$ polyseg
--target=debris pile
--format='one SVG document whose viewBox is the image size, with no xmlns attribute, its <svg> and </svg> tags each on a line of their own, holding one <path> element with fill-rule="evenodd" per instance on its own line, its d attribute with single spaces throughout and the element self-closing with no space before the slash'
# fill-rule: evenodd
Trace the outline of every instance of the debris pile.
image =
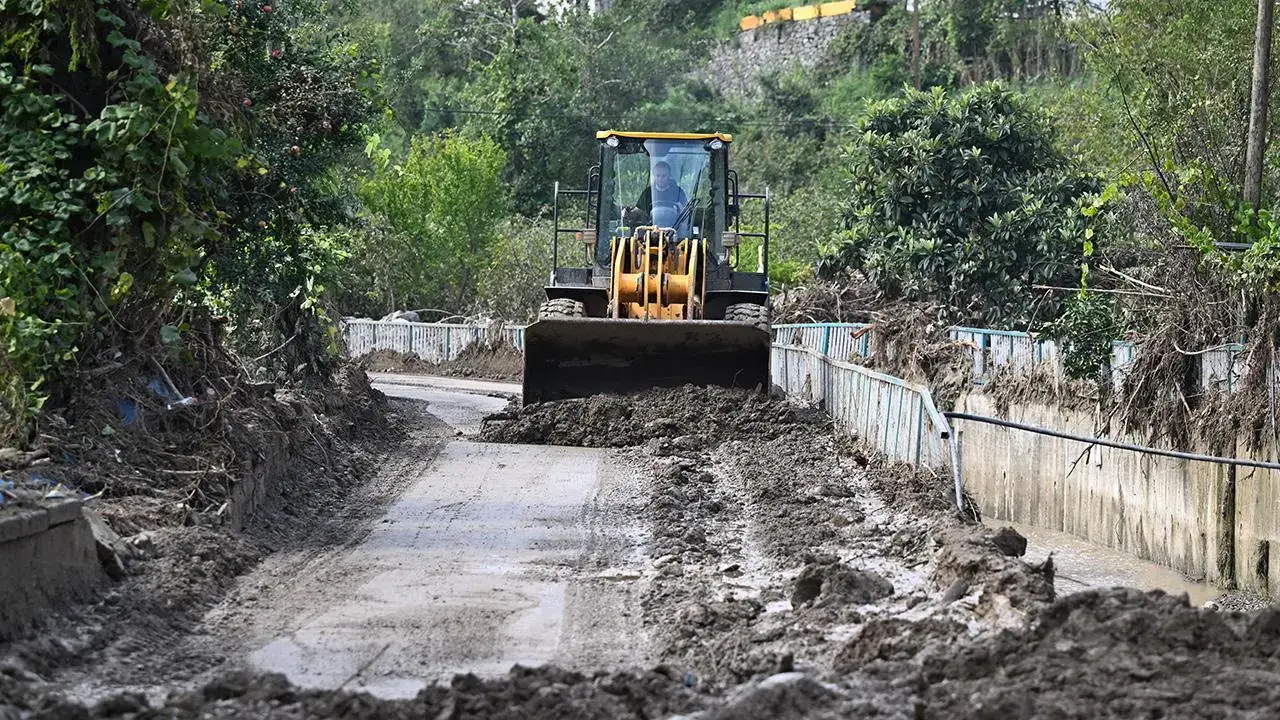
<svg viewBox="0 0 1280 720">
<path fill-rule="evenodd" d="M 426 374 L 496 380 L 517 380 L 523 375 L 523 356 L 513 347 L 503 342 L 493 343 L 478 341 L 468 345 L 454 359 L 440 363 L 430 362 L 415 354 L 405 353 L 385 349 L 377 350 L 362 356 L 356 361 L 359 367 L 369 372 L 408 374 Z"/>
<path fill-rule="evenodd" d="M 44 497 L 65 495 L 85 500 L 83 512 L 90 523 L 104 570 L 115 581 L 100 604 L 80 609 L 75 616 L 50 616 L 44 632 L 6 649 L 33 673 L 74 664 L 91 651 L 118 647 L 123 667 L 101 667 L 104 679 L 117 669 L 125 676 L 151 663 L 163 668 L 170 639 L 188 633 L 233 580 L 272 548 L 272 540 L 309 525 L 315 516 L 369 473 L 379 449 L 397 441 L 403 432 L 387 423 L 388 399 L 370 387 L 364 372 L 351 366 L 340 367 L 325 388 L 248 382 L 231 370 L 210 380 L 159 372 L 151 362 L 139 368 L 136 363 L 112 368 L 61 411 L 48 413 L 38 449 L 49 458 L 7 474 L 13 488 L 47 487 Z M 153 387 L 188 389 L 195 402 L 173 403 Z M 262 532 L 240 532 L 250 526 L 267 528 Z"/>
<path fill-rule="evenodd" d="M 680 388 L 656 389 L 632 396 L 601 395 L 533 404 L 521 407 L 515 402 L 504 411 L 486 417 L 480 436 L 486 441 L 590 447 L 629 447 L 654 442 L 659 455 L 712 447 L 735 437 L 748 437 L 759 440 L 777 437 L 793 425 L 830 426 L 830 420 L 819 410 L 802 409 L 791 403 L 748 390 L 687 385 Z"/>
</svg>

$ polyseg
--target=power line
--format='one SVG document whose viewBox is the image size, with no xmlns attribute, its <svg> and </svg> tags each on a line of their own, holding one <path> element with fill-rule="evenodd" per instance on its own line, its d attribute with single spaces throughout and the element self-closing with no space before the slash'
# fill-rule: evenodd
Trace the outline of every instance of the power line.
<svg viewBox="0 0 1280 720">
<path fill-rule="evenodd" d="M 797 118 L 788 120 L 766 121 L 738 120 L 720 118 L 708 120 L 701 118 L 664 115 L 645 116 L 637 114 L 627 115 L 614 115 L 579 113 L 522 112 L 485 110 L 470 108 L 450 108 L 425 106 L 423 111 L 444 114 L 508 117 L 519 119 L 558 119 L 562 120 L 634 122 L 641 120 L 659 119 L 669 122 L 696 123 L 709 123 L 719 126 L 754 127 L 787 127 L 804 126 L 849 129 L 856 129 L 858 125 L 817 118 Z"/>
</svg>

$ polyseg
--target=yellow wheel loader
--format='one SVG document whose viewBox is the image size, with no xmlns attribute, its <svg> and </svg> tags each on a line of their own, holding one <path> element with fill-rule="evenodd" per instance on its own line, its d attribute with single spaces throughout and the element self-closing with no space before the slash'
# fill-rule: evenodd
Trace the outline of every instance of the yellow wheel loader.
<svg viewBox="0 0 1280 720">
<path fill-rule="evenodd" d="M 537 321 L 525 330 L 523 398 L 524 404 L 597 394 L 623 394 L 690 383 L 769 390 L 771 340 L 768 298 L 769 195 L 739 193 L 737 176 L 727 163 L 730 135 L 607 131 L 597 133 L 600 160 L 588 173 L 585 190 L 554 189 L 553 269 Z M 739 232 L 741 208 L 744 200 L 763 202 L 764 232 Z M 759 238 L 761 247 L 753 272 L 740 269 L 738 255 L 742 238 Z M 561 227 L 561 198 L 581 202 L 584 220 L 576 227 Z M 561 266 L 561 237 L 572 236 L 569 264 Z"/>
</svg>

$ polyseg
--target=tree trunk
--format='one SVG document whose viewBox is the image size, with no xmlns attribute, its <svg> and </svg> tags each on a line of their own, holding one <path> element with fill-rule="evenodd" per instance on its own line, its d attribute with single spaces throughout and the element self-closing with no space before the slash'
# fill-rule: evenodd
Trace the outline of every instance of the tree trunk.
<svg viewBox="0 0 1280 720">
<path fill-rule="evenodd" d="M 1273 0 L 1258 0 L 1258 13 L 1256 27 L 1252 84 L 1250 121 L 1247 142 L 1244 188 L 1244 199 L 1255 211 L 1259 209 L 1261 200 L 1261 182 L 1267 127 L 1267 110 L 1269 90 L 1269 69 L 1273 21 Z"/>
<path fill-rule="evenodd" d="M 912 7 L 912 59 L 913 77 L 914 89 L 920 90 L 920 38 L 919 15 L 919 0 L 909 0 Z"/>
</svg>

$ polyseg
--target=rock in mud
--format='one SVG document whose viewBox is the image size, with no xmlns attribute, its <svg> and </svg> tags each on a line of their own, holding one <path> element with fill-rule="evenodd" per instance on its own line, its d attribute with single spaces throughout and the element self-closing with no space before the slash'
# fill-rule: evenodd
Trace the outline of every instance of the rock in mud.
<svg viewBox="0 0 1280 720">
<path fill-rule="evenodd" d="M 1004 555 L 1012 557 L 1021 557 L 1025 555 L 1027 547 L 1027 539 L 1011 527 L 1007 526 L 1000 529 L 992 538 L 993 543 Z"/>
<path fill-rule="evenodd" d="M 892 595 L 895 589 L 890 582 L 877 574 L 851 568 L 839 562 L 821 564 L 811 563 L 805 566 L 795 582 L 791 598 L 792 606 L 796 608 L 811 604 L 821 607 L 868 604 Z"/>
<path fill-rule="evenodd" d="M 829 706 L 840 697 L 838 693 L 806 675 L 796 672 L 784 672 L 769 677 L 760 682 L 740 690 L 725 704 L 707 715 L 708 720 L 752 720 L 758 718 L 771 718 L 781 720 L 808 718 L 815 712 Z"/>
<path fill-rule="evenodd" d="M 992 545 L 979 528 L 970 526 L 947 528 L 940 535 L 941 547 L 935 556 L 934 582 L 940 588 L 952 588 L 961 580 L 967 585 L 966 590 L 981 589 L 980 602 L 988 607 L 995 603 L 997 597 L 1006 597 L 1010 607 L 1018 611 L 1033 612 L 1053 601 L 1055 596 L 1051 558 L 1046 566 L 1032 566 L 1022 561 L 994 551 Z"/>
<path fill-rule="evenodd" d="M 129 551 L 129 547 L 120 536 L 107 523 L 100 515 L 90 509 L 82 509 L 83 516 L 88 520 L 95 543 L 99 560 L 109 577 L 115 580 L 123 579 L 125 575 L 125 570 L 121 555 Z"/>
</svg>

